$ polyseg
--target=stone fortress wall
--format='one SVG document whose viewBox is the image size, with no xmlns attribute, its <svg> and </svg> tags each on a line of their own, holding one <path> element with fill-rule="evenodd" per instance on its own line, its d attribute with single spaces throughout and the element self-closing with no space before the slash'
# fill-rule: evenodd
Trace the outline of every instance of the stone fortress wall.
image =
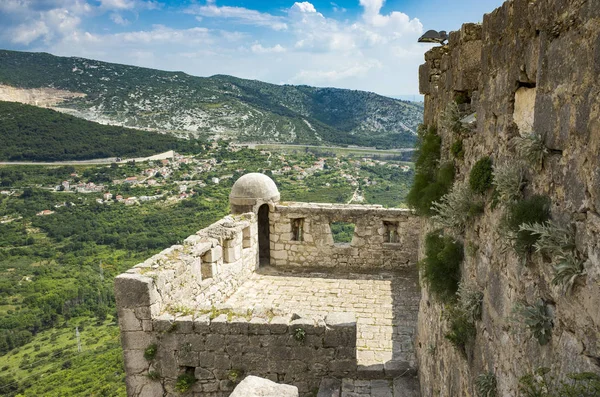
<svg viewBox="0 0 600 397">
<path fill-rule="evenodd" d="M 448 325 L 441 315 L 445 309 L 423 287 L 419 318 L 417 345 L 422 396 L 476 396 L 474 381 L 478 375 L 488 372 L 495 374 L 499 396 L 516 396 L 520 377 L 540 367 L 549 367 L 554 375 L 565 376 L 568 372 L 600 371 L 600 83 L 600 5 L 599 1 L 539 0 L 512 0 L 484 17 L 482 24 L 465 24 L 459 31 L 451 33 L 448 45 L 435 47 L 426 53 L 420 72 L 420 90 L 425 96 L 424 124 L 437 127 L 442 140 L 442 161 L 455 161 L 458 181 L 468 179 L 470 168 L 483 156 L 490 156 L 494 164 L 516 163 L 517 151 L 515 138 L 535 132 L 541 135 L 548 154 L 539 170 L 528 170 L 524 195 L 542 194 L 550 196 L 552 219 L 564 227 L 575 229 L 576 249 L 584 255 L 586 276 L 580 278 L 572 294 L 563 294 L 558 286 L 552 284 L 553 275 L 551 263 L 536 255 L 526 267 L 512 249 L 506 249 L 498 232 L 503 210 L 486 205 L 485 213 L 466 228 L 463 242 L 475 251 L 465 255 L 462 280 L 475 285 L 484 294 L 482 320 L 477 322 L 477 335 L 467 360 L 444 338 Z M 514 304 L 522 300 L 532 304 L 538 297 L 543 298 L 553 313 L 553 326 L 551 342 L 543 346 L 527 334 L 517 330 L 511 319 Z M 450 153 L 450 146 L 458 139 L 455 133 L 444 129 L 442 118 L 448 104 L 456 100 L 464 114 L 475 114 L 476 126 L 463 137 L 464 160 L 455 160 Z M 422 236 L 434 226 L 424 225 Z"/>
<path fill-rule="evenodd" d="M 416 255 L 416 222 L 408 211 L 375 207 L 321 205 L 304 203 L 278 204 L 278 197 L 262 191 L 247 193 L 235 186 L 232 193 L 243 206 L 231 205 L 234 210 L 252 210 L 247 213 L 230 215 L 189 237 L 181 244 L 169 248 L 115 278 L 115 291 L 125 364 L 128 396 L 181 396 L 227 397 L 244 375 L 254 375 L 297 386 L 302 396 L 313 394 L 324 377 L 342 378 L 355 376 L 357 372 L 357 322 L 355 314 L 350 312 L 329 312 L 321 317 L 302 318 L 290 311 L 286 312 L 269 307 L 255 307 L 252 311 L 227 305 L 226 300 L 258 270 L 263 257 L 264 226 L 282 241 L 291 215 L 300 214 L 306 218 L 305 243 L 308 248 L 304 249 L 300 243 L 282 249 L 271 239 L 271 265 L 300 268 L 301 263 L 292 262 L 298 252 L 309 252 L 313 257 L 305 262 L 307 266 L 354 267 L 364 272 L 393 267 L 392 258 L 398 258 L 397 267 L 413 266 Z M 315 248 L 324 250 L 325 241 L 332 243 L 329 229 L 322 227 L 335 218 L 334 213 L 339 213 L 343 220 L 356 220 L 355 241 L 367 235 L 378 242 L 379 249 L 364 249 L 370 256 L 363 257 L 367 265 L 356 262 L 362 255 L 353 255 L 355 248 L 330 247 L 319 260 L 314 253 Z M 384 219 L 394 223 L 398 241 L 386 248 L 390 251 L 398 250 L 401 255 L 388 253 L 375 260 L 373 253 L 380 251 L 383 244 L 382 223 Z M 196 381 L 186 393 L 176 391 L 177 380 L 186 374 Z M 275 186 L 265 175 L 242 178 L 239 184 L 263 183 L 267 179 L 268 190 Z M 281 252 L 289 252 L 290 262 L 283 262 L 278 258 Z M 363 236 L 359 235 L 361 222 L 366 222 Z M 242 193 L 252 197 L 241 199 Z M 267 200 L 263 197 L 273 197 L 277 200 Z M 360 215 L 372 215 L 363 219 Z"/>
<path fill-rule="evenodd" d="M 271 265 L 277 267 L 312 268 L 334 268 L 338 270 L 358 270 L 391 269 L 415 264 L 417 259 L 418 219 L 412 215 L 411 211 L 402 209 L 388 209 L 375 205 L 309 204 L 311 203 L 284 203 L 276 205 L 272 214 L 270 238 L 271 244 Z M 354 237 L 350 243 L 334 243 L 330 225 L 334 222 L 347 222 L 355 225 Z"/>
</svg>

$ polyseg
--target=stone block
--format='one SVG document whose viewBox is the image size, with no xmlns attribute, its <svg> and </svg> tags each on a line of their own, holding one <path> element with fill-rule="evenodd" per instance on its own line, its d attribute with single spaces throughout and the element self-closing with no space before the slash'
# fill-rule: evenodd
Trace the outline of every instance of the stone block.
<svg viewBox="0 0 600 397">
<path fill-rule="evenodd" d="M 194 318 L 193 325 L 195 334 L 196 333 L 202 334 L 206 334 L 209 332 L 210 328 L 210 318 L 208 314 L 204 314 Z"/>
<path fill-rule="evenodd" d="M 144 357 L 144 350 L 124 350 L 123 354 L 124 358 L 125 369 L 127 374 L 140 374 L 148 369 L 149 363 Z"/>
<path fill-rule="evenodd" d="M 211 333 L 224 335 L 228 333 L 228 315 L 226 314 L 221 314 L 215 318 L 211 320 L 210 327 L 210 329 Z"/>
<path fill-rule="evenodd" d="M 173 315 L 166 313 L 164 313 L 153 320 L 153 329 L 157 332 L 171 332 L 175 330 L 173 326 L 175 320 Z"/>
<path fill-rule="evenodd" d="M 187 315 L 189 316 L 179 317 L 181 318 L 176 318 L 174 322 L 175 326 L 175 332 L 180 333 L 192 333 L 193 331 L 193 320 L 191 315 Z"/>
<path fill-rule="evenodd" d="M 152 333 L 137 331 L 133 332 L 121 332 L 121 343 L 124 350 L 144 350 L 149 346 L 157 341 L 156 336 Z"/>
<path fill-rule="evenodd" d="M 338 375 L 343 374 L 347 374 L 356 372 L 357 366 L 356 360 L 336 360 L 329 362 L 328 367 L 331 372 Z"/>
<path fill-rule="evenodd" d="M 122 332 L 125 331 L 142 331 L 142 324 L 141 320 L 137 318 L 133 309 L 121 308 L 118 312 L 118 318 L 119 326 Z"/>
<path fill-rule="evenodd" d="M 152 279 L 139 274 L 124 273 L 115 278 L 115 297 L 118 308 L 135 308 L 141 306 L 149 306 L 153 303 L 157 296 Z"/>
<path fill-rule="evenodd" d="M 203 262 L 212 263 L 212 262 L 216 262 L 220 259 L 222 258 L 223 252 L 223 248 L 219 245 L 213 248 L 212 248 L 205 253 L 202 258 Z"/>
<path fill-rule="evenodd" d="M 205 368 L 197 367 L 196 366 L 195 372 L 194 374 L 196 379 L 200 381 L 209 380 L 214 380 L 215 378 L 213 372 Z"/>
<path fill-rule="evenodd" d="M 288 331 L 289 318 L 280 316 L 274 316 L 270 323 L 270 329 L 272 334 L 286 334 Z"/>
<path fill-rule="evenodd" d="M 242 256 L 242 247 L 241 245 L 237 245 L 232 247 L 226 248 L 224 248 L 223 253 L 223 258 L 225 263 L 232 263 L 238 261 Z"/>
<path fill-rule="evenodd" d="M 354 313 L 350 312 L 334 312 L 328 313 L 325 318 L 325 322 L 328 327 L 356 327 L 356 318 Z"/>
</svg>

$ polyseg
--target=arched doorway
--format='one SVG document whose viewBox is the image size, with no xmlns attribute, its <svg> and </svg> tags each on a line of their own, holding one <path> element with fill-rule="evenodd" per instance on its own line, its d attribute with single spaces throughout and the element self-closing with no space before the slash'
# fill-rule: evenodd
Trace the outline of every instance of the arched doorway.
<svg viewBox="0 0 600 397">
<path fill-rule="evenodd" d="M 269 211 L 269 207 L 267 204 L 263 204 L 259 209 L 258 214 L 258 232 L 259 254 L 259 266 L 265 266 L 270 264 L 270 240 Z"/>
</svg>

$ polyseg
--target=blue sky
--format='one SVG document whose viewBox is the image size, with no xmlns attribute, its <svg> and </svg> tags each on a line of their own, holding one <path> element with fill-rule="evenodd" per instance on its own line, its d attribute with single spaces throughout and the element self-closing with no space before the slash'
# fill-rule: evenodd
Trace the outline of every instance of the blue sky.
<svg viewBox="0 0 600 397">
<path fill-rule="evenodd" d="M 502 0 L 474 0 L 449 2 L 438 0 L 314 0 L 310 1 L 274 0 L 268 1 L 246 0 L 0 0 L 0 48 L 29 51 L 43 51 L 65 56 L 77 56 L 167 70 L 176 70 L 199 76 L 225 74 L 283 84 L 303 84 L 365 90 L 391 96 L 418 94 L 417 71 L 423 60 L 423 54 L 431 45 L 417 44 L 417 38 L 428 29 L 455 31 L 464 22 L 480 22 L 484 13 L 489 12 L 502 4 Z"/>
</svg>

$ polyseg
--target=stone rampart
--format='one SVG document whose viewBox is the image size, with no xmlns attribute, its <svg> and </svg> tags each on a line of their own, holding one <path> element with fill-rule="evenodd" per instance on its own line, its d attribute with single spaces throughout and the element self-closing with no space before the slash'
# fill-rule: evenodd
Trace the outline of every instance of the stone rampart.
<svg viewBox="0 0 600 397">
<path fill-rule="evenodd" d="M 311 268 L 330 268 L 338 270 L 387 270 L 416 264 L 419 224 L 419 220 L 407 209 L 387 209 L 377 205 L 356 205 L 297 203 L 276 204 L 270 219 L 271 265 L 278 267 Z M 330 225 L 335 222 L 347 222 L 355 225 L 354 234 L 351 243 L 334 243 Z"/>
<path fill-rule="evenodd" d="M 442 160 L 455 163 L 457 182 L 468 180 L 473 165 L 484 156 L 489 156 L 494 165 L 511 164 L 516 167 L 523 140 L 533 132 L 541 139 L 543 159 L 538 165 L 527 165 L 523 195 L 527 199 L 535 194 L 548 196 L 551 202 L 552 219 L 563 227 L 574 232 L 576 249 L 582 256 L 583 270 L 571 292 L 566 294 L 553 281 L 555 274 L 549 257 L 533 254 L 526 260 L 518 255 L 501 233 L 505 209 L 488 198 L 484 213 L 468 225 L 460 238 L 465 245 L 465 261 L 462 267 L 462 281 L 483 292 L 482 319 L 476 323 L 476 336 L 468 345 L 466 358 L 444 337 L 449 331 L 444 305 L 431 296 L 427 288 L 422 289 L 417 342 L 422 396 L 473 396 L 477 394 L 474 381 L 480 374 L 493 373 L 497 382 L 497 395 L 507 396 L 518 395 L 519 378 L 541 367 L 550 367 L 553 375 L 564 380 L 569 372 L 593 371 L 600 374 L 600 87 L 600 4 L 596 1 L 539 0 L 512 0 L 484 17 L 483 24 L 467 24 L 451 34 L 448 45 L 432 48 L 425 56 L 425 63 L 420 70 L 420 90 L 425 96 L 425 125 L 436 127 L 442 139 Z M 542 298 L 552 316 L 552 338 L 543 346 L 515 322 L 513 309 L 518 302 L 534 303 Z M 462 132 L 451 131 L 443 117 L 448 105 L 454 101 L 464 117 L 471 114 L 473 122 Z M 461 156 L 451 154 L 450 147 L 459 140 L 463 143 Z M 431 223 L 423 227 L 423 235 L 437 225 Z"/>
</svg>

